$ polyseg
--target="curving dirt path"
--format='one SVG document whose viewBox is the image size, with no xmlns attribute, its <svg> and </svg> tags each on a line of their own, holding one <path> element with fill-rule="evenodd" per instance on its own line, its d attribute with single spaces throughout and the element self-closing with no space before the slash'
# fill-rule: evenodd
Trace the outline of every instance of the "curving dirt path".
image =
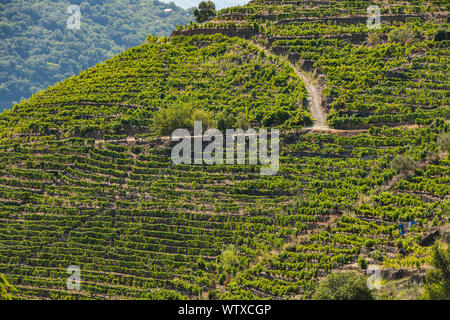
<svg viewBox="0 0 450 320">
<path fill-rule="evenodd" d="M 308 79 L 307 76 L 302 73 L 298 68 L 291 64 L 291 65 L 295 72 L 303 81 L 308 92 L 308 100 L 311 113 L 314 121 L 313 124 L 312 129 L 321 131 L 330 130 L 330 129 L 326 123 L 326 119 L 327 117 L 321 106 L 321 96 L 320 91 L 313 82 Z"/>
<path fill-rule="evenodd" d="M 254 46 L 266 53 L 266 55 L 280 58 L 291 66 L 294 71 L 296 75 L 300 77 L 304 83 L 308 94 L 308 99 L 309 105 L 313 120 L 313 126 L 306 128 L 316 131 L 328 131 L 332 130 L 326 123 L 327 116 L 321 106 L 321 96 L 320 89 L 296 66 L 287 59 L 270 51 L 270 50 L 255 42 L 256 41 L 250 41 Z"/>
</svg>

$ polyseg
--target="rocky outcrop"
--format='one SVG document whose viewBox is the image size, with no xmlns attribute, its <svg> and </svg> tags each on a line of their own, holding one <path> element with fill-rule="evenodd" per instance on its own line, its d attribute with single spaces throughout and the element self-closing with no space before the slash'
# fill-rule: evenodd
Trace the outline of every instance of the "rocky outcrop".
<svg viewBox="0 0 450 320">
<path fill-rule="evenodd" d="M 380 269 L 380 274 L 382 279 L 387 280 L 396 280 L 403 279 L 409 277 L 416 282 L 420 282 L 424 280 L 424 274 L 421 274 L 416 271 L 418 270 L 400 269 Z"/>
<path fill-rule="evenodd" d="M 430 246 L 434 244 L 436 240 L 440 239 L 448 243 L 450 242 L 450 229 L 448 228 L 443 227 L 433 230 L 426 234 L 424 234 L 420 242 L 421 247 L 422 246 Z"/>
</svg>

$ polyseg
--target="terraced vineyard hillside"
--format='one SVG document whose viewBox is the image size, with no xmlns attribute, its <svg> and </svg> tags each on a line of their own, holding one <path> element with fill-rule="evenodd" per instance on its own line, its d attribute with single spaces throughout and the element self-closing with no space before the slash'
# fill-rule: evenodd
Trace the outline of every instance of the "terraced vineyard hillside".
<svg viewBox="0 0 450 320">
<path fill-rule="evenodd" d="M 215 19 L 205 24 L 179 27 L 170 38 L 148 37 L 147 42 L 41 92 L 0 115 L 0 272 L 18 289 L 18 298 L 37 299 L 79 298 L 90 299 L 187 299 L 208 298 L 231 299 L 310 299 L 321 279 L 334 270 L 358 269 L 358 258 L 390 271 L 400 269 L 419 274 L 428 268 L 431 250 L 428 241 L 432 235 L 448 233 L 450 205 L 449 117 L 449 80 L 448 3 L 437 1 L 276 1 L 254 1 L 245 6 L 221 10 Z M 260 165 L 174 165 L 171 160 L 171 142 L 156 131 L 153 120 L 159 109 L 188 104 L 215 114 L 225 111 L 235 115 L 244 113 L 253 128 L 279 128 L 281 135 L 280 169 L 276 175 L 260 176 Z M 67 266 L 80 266 L 82 280 L 81 291 L 67 290 Z M 370 4 L 381 7 L 381 27 L 370 31 L 366 24 Z"/>
</svg>

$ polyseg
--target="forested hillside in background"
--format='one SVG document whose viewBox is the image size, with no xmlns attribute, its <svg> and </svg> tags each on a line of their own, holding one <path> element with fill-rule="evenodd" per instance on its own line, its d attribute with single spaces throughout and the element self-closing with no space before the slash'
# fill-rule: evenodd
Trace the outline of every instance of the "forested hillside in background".
<svg viewBox="0 0 450 320">
<path fill-rule="evenodd" d="M 29 97 L 34 93 L 79 72 L 144 41 L 148 33 L 159 36 L 168 35 L 179 24 L 188 23 L 191 18 L 190 13 L 172 4 L 167 4 L 154 0 L 141 1 L 137 0 L 84 0 L 57 1 L 17 0 L 0 0 L 0 110 L 11 108 L 14 103 Z M 67 28 L 67 21 L 70 16 L 67 10 L 70 5 L 78 5 L 81 10 L 81 28 L 72 30 Z"/>
</svg>

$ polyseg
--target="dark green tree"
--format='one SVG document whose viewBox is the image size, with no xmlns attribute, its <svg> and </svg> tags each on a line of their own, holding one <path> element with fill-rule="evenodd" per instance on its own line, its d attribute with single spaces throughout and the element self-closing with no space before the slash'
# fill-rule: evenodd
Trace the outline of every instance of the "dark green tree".
<svg viewBox="0 0 450 320">
<path fill-rule="evenodd" d="M 450 32 L 448 32 L 444 30 L 438 30 L 434 37 L 434 41 L 439 41 L 450 40 Z"/>
<path fill-rule="evenodd" d="M 210 111 L 206 111 L 195 107 L 188 103 L 175 103 L 165 108 L 161 108 L 155 115 L 153 126 L 163 135 L 170 135 L 174 130 L 182 128 L 189 130 L 194 128 L 194 121 L 201 121 L 203 125 L 204 130 L 215 127 L 215 122 Z"/>
<path fill-rule="evenodd" d="M 216 16 L 216 12 L 215 5 L 212 1 L 203 1 L 199 4 L 198 8 L 194 9 L 194 15 L 198 23 L 202 23 L 208 21 L 212 19 Z"/>
<path fill-rule="evenodd" d="M 355 272 L 347 272 L 343 273 L 331 273 L 320 283 L 318 288 L 313 297 L 316 300 L 373 300 L 373 296 L 367 285 L 367 281 L 365 277 Z"/>
<path fill-rule="evenodd" d="M 426 283 L 425 287 L 425 291 L 422 297 L 423 299 L 432 300 L 450 300 L 450 246 L 448 246 L 446 250 L 442 248 L 436 243 L 433 248 L 433 253 L 432 264 L 435 268 L 435 270 L 428 271 L 425 281 Z"/>
<path fill-rule="evenodd" d="M 450 152 L 450 133 L 444 132 L 442 132 L 439 136 L 437 140 L 437 144 L 442 151 L 445 152 Z"/>
<path fill-rule="evenodd" d="M 400 155 L 393 159 L 391 163 L 391 168 L 395 170 L 398 173 L 408 174 L 411 170 L 413 170 L 417 167 L 417 163 L 415 161 L 411 156 L 407 155 Z"/>
<path fill-rule="evenodd" d="M 242 113 L 238 113 L 236 120 L 236 125 L 235 123 L 236 128 L 243 129 L 243 130 L 247 130 L 250 126 L 250 124 L 245 114 L 241 112 Z"/>
<path fill-rule="evenodd" d="M 228 129 L 232 129 L 235 125 L 236 123 L 236 119 L 232 114 L 225 111 L 221 111 L 223 112 L 219 112 L 216 117 L 217 119 L 217 126 L 220 131 L 225 132 L 227 128 Z"/>
<path fill-rule="evenodd" d="M 14 299 L 13 293 L 17 291 L 13 286 L 9 284 L 4 275 L 0 274 L 0 300 L 10 300 Z"/>
<path fill-rule="evenodd" d="M 358 260 L 358 266 L 360 266 L 360 268 L 364 270 L 367 269 L 368 264 L 365 258 L 363 257 L 359 257 Z"/>
</svg>

